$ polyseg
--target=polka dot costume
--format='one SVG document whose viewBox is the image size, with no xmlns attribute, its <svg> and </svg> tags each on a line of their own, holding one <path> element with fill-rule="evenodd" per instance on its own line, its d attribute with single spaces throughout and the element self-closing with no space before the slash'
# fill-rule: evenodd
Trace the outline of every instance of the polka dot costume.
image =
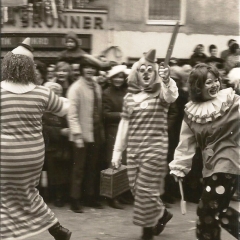
<svg viewBox="0 0 240 240">
<path fill-rule="evenodd" d="M 237 187 L 237 175 L 222 173 L 216 173 L 211 176 L 203 179 L 203 184 L 204 188 L 202 196 L 199 202 L 197 210 L 197 214 L 199 218 L 197 222 L 197 240 L 220 240 L 220 225 L 225 229 L 232 235 L 238 239 L 239 214 L 235 209 L 228 207 L 231 199 Z"/>
</svg>

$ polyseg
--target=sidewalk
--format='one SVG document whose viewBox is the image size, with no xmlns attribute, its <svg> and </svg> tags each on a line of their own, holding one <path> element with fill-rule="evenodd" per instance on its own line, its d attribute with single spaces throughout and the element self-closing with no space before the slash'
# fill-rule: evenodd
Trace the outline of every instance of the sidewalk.
<svg viewBox="0 0 240 240">
<path fill-rule="evenodd" d="M 56 215 L 63 226 L 68 228 L 73 232 L 72 235 L 71 240 L 139 240 L 141 233 L 141 228 L 133 225 L 132 222 L 132 206 L 126 205 L 125 210 L 117 210 L 111 208 L 104 203 L 104 209 L 85 208 L 83 213 L 77 214 L 70 211 L 68 206 L 61 208 L 57 208 L 50 204 L 49 205 Z M 196 204 L 191 203 L 187 203 L 187 215 L 182 215 L 180 211 L 180 203 L 178 202 L 173 204 L 169 210 L 175 215 L 168 224 L 162 234 L 154 238 L 154 240 L 196 240 L 195 236 Z M 46 231 L 31 238 L 31 240 L 53 240 L 52 236 Z M 224 230 L 222 230 L 222 240 L 236 240 Z M 232 202 L 231 206 L 239 210 L 239 202 Z"/>
</svg>

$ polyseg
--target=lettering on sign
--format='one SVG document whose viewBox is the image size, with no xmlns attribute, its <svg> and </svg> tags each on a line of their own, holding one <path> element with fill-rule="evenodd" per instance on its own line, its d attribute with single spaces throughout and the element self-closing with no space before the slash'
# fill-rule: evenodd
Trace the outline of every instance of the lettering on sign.
<svg viewBox="0 0 240 240">
<path fill-rule="evenodd" d="M 74 14 L 76 15 L 65 14 L 59 15 L 58 18 L 54 18 L 52 15 L 46 16 L 41 20 L 43 21 L 33 21 L 33 19 L 27 19 L 29 20 L 23 23 L 19 15 L 15 14 L 14 19 L 14 21 L 6 23 L 3 24 L 2 27 L 12 27 L 17 28 L 15 27 L 32 28 L 56 28 L 77 29 L 86 29 L 103 30 L 106 21 L 106 17 L 104 16 L 78 15 Z"/>
</svg>

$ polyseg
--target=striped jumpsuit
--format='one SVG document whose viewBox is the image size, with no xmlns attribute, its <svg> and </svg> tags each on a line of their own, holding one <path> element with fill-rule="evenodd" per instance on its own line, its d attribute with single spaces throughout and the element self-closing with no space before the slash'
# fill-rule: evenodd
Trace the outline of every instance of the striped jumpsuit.
<svg viewBox="0 0 240 240">
<path fill-rule="evenodd" d="M 159 95 L 152 98 L 148 98 L 141 102 L 135 102 L 133 98 L 133 94 L 128 93 L 124 99 L 122 118 L 129 121 L 127 152 L 127 165 L 128 169 L 129 183 L 135 199 L 134 205 L 133 222 L 136 225 L 143 227 L 152 227 L 156 225 L 163 213 L 164 207 L 159 195 L 163 193 L 164 179 L 167 172 L 167 160 L 166 160 L 168 148 L 167 116 L 169 105 L 170 104 L 159 98 Z"/>
<path fill-rule="evenodd" d="M 44 152 L 45 148 L 42 133 L 42 116 L 45 111 L 50 111 L 53 113 L 61 113 L 63 105 L 62 101 L 52 92 L 48 89 L 42 86 L 36 86 L 33 90 L 20 94 L 16 94 L 1 87 L 1 129 L 0 182 L 1 207 L 0 208 L 0 240 L 21 239 L 35 235 L 48 229 L 59 221 L 44 202 L 36 187 L 38 185 L 42 168 L 44 161 Z"/>
</svg>

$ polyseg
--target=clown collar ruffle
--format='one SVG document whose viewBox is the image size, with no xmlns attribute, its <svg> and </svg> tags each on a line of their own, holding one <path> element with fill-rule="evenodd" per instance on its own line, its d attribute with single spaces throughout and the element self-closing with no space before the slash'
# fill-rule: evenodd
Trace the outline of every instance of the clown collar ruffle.
<svg viewBox="0 0 240 240">
<path fill-rule="evenodd" d="M 211 122 L 218 118 L 219 117 L 223 116 L 224 114 L 229 108 L 233 103 L 233 99 L 235 94 L 235 91 L 231 88 L 220 90 L 216 98 L 213 99 L 205 102 L 193 102 L 191 101 L 185 105 L 185 112 L 188 118 L 189 119 L 193 122 L 203 124 L 207 122 Z"/>
<path fill-rule="evenodd" d="M 1 82 L 1 88 L 3 88 L 3 89 L 16 94 L 24 94 L 24 93 L 32 91 L 36 86 L 35 84 L 31 83 L 27 84 L 23 84 L 15 83 L 4 80 L 4 81 Z"/>
</svg>

